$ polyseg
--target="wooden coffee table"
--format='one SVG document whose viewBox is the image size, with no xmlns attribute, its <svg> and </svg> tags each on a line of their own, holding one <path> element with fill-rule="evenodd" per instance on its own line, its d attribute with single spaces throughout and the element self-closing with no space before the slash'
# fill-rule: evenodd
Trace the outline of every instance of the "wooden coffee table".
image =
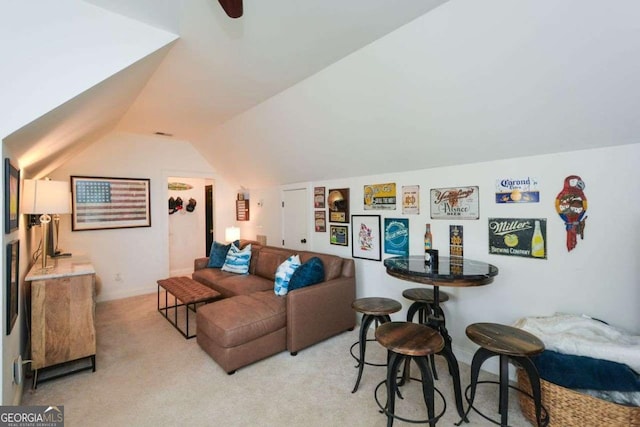
<svg viewBox="0 0 640 427">
<path fill-rule="evenodd" d="M 197 304 L 203 304 L 211 302 L 220 297 L 220 293 L 188 277 L 184 276 L 182 277 L 174 277 L 157 281 L 158 285 L 157 308 L 160 313 L 187 339 L 193 338 L 197 334 L 189 335 L 189 309 L 196 313 Z M 185 307 L 185 330 L 181 329 L 178 323 L 178 316 L 177 312 L 179 307 Z M 165 292 L 165 302 L 164 307 L 160 307 L 160 303 L 161 287 Z M 170 293 L 174 298 L 174 305 L 168 305 L 168 296 Z M 169 309 L 174 309 L 174 315 L 172 320 L 168 314 Z"/>
</svg>

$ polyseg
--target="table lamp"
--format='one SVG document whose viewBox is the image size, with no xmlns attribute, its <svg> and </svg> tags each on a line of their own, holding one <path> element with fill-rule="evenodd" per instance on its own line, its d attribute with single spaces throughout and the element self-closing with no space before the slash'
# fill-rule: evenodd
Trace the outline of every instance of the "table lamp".
<svg viewBox="0 0 640 427">
<path fill-rule="evenodd" d="M 225 240 L 228 242 L 235 242 L 235 241 L 240 239 L 240 229 L 237 227 L 232 227 L 234 226 L 225 228 Z"/>
<path fill-rule="evenodd" d="M 40 222 L 42 233 L 42 269 L 47 270 L 48 242 L 48 227 L 51 221 L 51 214 L 71 214 L 70 194 L 69 183 L 64 181 L 38 180 L 33 180 L 25 179 L 23 183 L 22 202 L 22 214 L 40 215 Z"/>
</svg>

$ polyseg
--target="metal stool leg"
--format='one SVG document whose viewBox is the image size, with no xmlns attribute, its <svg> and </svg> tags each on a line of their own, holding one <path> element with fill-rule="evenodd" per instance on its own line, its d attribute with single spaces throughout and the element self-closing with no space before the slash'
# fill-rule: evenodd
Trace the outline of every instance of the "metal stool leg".
<svg viewBox="0 0 640 427">
<path fill-rule="evenodd" d="M 357 380 L 352 393 L 356 392 L 359 386 L 361 379 L 365 363 L 364 364 L 366 351 L 367 335 L 368 329 L 373 321 L 377 318 L 375 316 L 364 314 L 362 320 L 362 322 L 359 334 L 359 352 L 358 369 L 358 373 Z"/>
<path fill-rule="evenodd" d="M 387 372 L 386 388 L 387 386 L 387 403 L 386 407 L 387 421 L 387 427 L 392 427 L 394 418 L 393 416 L 395 409 L 395 397 L 397 390 L 397 371 L 404 358 L 402 355 L 389 351 L 390 354 Z"/>
<path fill-rule="evenodd" d="M 436 423 L 435 418 L 434 401 L 434 385 L 433 381 L 426 357 L 415 357 L 414 359 L 420 369 L 422 378 L 422 384 L 424 400 L 427 407 L 427 412 L 430 426 L 435 427 Z"/>
<path fill-rule="evenodd" d="M 542 404 L 540 380 L 539 374 L 535 365 L 528 357 L 517 357 L 511 356 L 512 359 L 523 368 L 528 375 L 534 401 L 535 407 L 536 419 L 538 426 L 542 426 L 548 424 L 548 415 L 544 420 L 541 414 L 542 408 Z"/>
</svg>

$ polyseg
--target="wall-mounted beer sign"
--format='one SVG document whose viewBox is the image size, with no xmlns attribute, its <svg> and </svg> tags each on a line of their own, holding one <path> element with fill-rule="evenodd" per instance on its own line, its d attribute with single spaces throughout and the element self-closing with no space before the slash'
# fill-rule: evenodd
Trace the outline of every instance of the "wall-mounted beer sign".
<svg viewBox="0 0 640 427">
<path fill-rule="evenodd" d="M 538 182 L 536 178 L 526 176 L 528 177 L 509 177 L 496 180 L 496 203 L 539 203 L 539 197 Z"/>
<path fill-rule="evenodd" d="M 430 211 L 432 219 L 452 219 L 467 220 L 479 218 L 479 186 L 472 186 L 470 187 L 438 188 L 430 190 Z"/>
<path fill-rule="evenodd" d="M 489 218 L 488 222 L 489 242 L 489 253 L 491 254 L 534 258 L 547 259 L 546 240 L 546 219 L 534 218 L 535 219 L 523 218 Z"/>
</svg>

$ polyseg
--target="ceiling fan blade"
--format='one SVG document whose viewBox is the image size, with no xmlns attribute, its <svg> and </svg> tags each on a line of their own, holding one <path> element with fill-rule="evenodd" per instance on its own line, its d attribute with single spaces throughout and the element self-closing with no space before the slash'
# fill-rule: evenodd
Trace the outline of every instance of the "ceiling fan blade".
<svg viewBox="0 0 640 427">
<path fill-rule="evenodd" d="M 219 0 L 219 2 L 226 13 L 229 17 L 234 18 L 240 18 L 243 14 L 243 4 L 242 0 Z"/>
</svg>

